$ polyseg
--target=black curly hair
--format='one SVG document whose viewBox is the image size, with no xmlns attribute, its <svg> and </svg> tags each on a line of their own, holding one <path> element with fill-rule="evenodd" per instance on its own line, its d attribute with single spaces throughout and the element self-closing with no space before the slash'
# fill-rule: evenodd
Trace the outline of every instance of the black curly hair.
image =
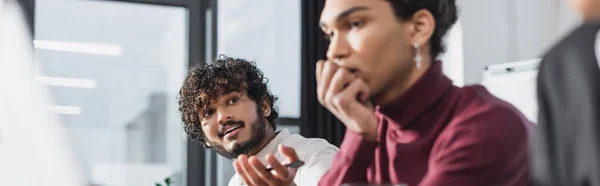
<svg viewBox="0 0 600 186">
<path fill-rule="evenodd" d="M 429 11 L 433 16 L 435 20 L 435 28 L 432 36 L 430 40 L 431 49 L 430 53 L 431 59 L 435 59 L 441 53 L 445 53 L 445 45 L 443 42 L 443 38 L 451 27 L 452 27 L 458 18 L 458 12 L 455 0 L 385 0 L 390 3 L 398 20 L 402 21 L 410 19 L 417 11 L 424 9 Z"/>
<path fill-rule="evenodd" d="M 198 112 L 210 102 L 218 99 L 218 97 L 235 91 L 239 92 L 246 90 L 249 98 L 257 103 L 257 107 L 260 107 L 260 101 L 266 99 L 268 100 L 271 108 L 271 112 L 267 119 L 274 131 L 276 128 L 276 120 L 279 115 L 274 105 L 278 98 L 270 92 L 267 85 L 268 80 L 257 67 L 255 62 L 242 59 L 229 57 L 221 54 L 212 64 L 199 65 L 192 68 L 184 82 L 178 96 L 179 108 L 184 129 L 191 139 L 198 140 L 206 147 L 206 137 L 202 129 Z"/>
</svg>

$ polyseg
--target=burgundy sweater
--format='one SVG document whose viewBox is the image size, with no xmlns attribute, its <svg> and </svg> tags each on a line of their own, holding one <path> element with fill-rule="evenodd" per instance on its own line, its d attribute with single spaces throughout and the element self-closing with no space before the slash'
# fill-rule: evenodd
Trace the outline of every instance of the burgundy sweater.
<svg viewBox="0 0 600 186">
<path fill-rule="evenodd" d="M 442 73 L 441 62 L 437 62 L 401 97 L 389 105 L 377 106 L 375 115 L 379 118 L 378 141 L 368 141 L 358 134 L 348 130 L 330 170 L 322 178 L 319 185 L 324 186 L 339 185 L 343 183 L 403 183 L 412 186 L 420 185 L 425 186 L 455 185 L 460 186 L 519 186 L 530 185 L 529 162 L 528 153 L 529 133 L 532 125 L 518 110 L 508 103 L 493 96 L 482 86 L 471 86 L 460 88 L 452 85 L 451 81 Z"/>
</svg>

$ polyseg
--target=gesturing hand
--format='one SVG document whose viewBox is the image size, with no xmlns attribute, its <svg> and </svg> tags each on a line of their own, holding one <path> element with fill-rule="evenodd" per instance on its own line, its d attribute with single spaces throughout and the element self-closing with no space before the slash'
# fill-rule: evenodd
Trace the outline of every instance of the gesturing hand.
<svg viewBox="0 0 600 186">
<path fill-rule="evenodd" d="M 322 60 L 316 63 L 317 94 L 319 102 L 345 124 L 347 128 L 363 136 L 369 140 L 375 141 L 377 136 L 378 120 L 374 113 L 374 108 L 369 99 L 370 94 L 370 90 L 364 81 L 348 71 L 347 69 L 341 68 L 335 63 Z"/>
<path fill-rule="evenodd" d="M 255 156 L 248 157 L 245 155 L 240 155 L 233 163 L 235 170 L 242 178 L 247 185 L 252 186 L 282 186 L 295 185 L 293 181 L 297 170 L 292 168 L 289 169 L 285 167 L 271 154 L 267 154 L 265 158 L 272 168 L 271 172 L 267 170 L 266 166 L 261 163 Z M 293 148 L 283 146 L 279 144 L 278 149 L 286 158 L 285 164 L 299 160 L 298 156 Z"/>
</svg>

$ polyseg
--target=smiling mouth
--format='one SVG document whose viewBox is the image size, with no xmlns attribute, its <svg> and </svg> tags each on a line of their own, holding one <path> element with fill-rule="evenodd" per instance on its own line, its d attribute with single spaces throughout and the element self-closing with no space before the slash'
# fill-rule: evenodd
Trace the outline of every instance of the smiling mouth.
<svg viewBox="0 0 600 186">
<path fill-rule="evenodd" d="M 243 121 L 227 121 L 226 123 L 222 123 L 218 132 L 219 136 L 219 137 L 223 138 L 224 137 L 228 134 L 235 132 L 239 129 L 244 127 L 245 125 Z"/>
<path fill-rule="evenodd" d="M 223 133 L 223 136 L 227 135 L 227 134 L 232 132 L 238 129 L 242 128 L 242 126 L 236 126 L 234 127 L 233 127 L 229 129 Z"/>
<path fill-rule="evenodd" d="M 228 126 L 223 127 L 219 133 L 219 137 L 221 138 L 225 138 L 228 134 L 233 133 L 234 136 L 237 130 L 242 128 L 245 126 L 242 124 L 233 124 Z"/>
</svg>

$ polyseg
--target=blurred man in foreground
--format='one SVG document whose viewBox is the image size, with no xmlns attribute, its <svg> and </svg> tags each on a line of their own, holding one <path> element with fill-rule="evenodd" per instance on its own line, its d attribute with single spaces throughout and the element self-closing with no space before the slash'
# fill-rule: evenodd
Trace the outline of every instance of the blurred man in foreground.
<svg viewBox="0 0 600 186">
<path fill-rule="evenodd" d="M 22 186 L 80 186 L 84 185 L 74 157 L 67 140 L 64 129 L 57 118 L 45 110 L 45 105 L 49 103 L 47 91 L 36 83 L 34 76 L 38 74 L 35 69 L 33 43 L 22 10 L 16 0 L 0 0 L 0 181 L 1 185 Z"/>
</svg>

